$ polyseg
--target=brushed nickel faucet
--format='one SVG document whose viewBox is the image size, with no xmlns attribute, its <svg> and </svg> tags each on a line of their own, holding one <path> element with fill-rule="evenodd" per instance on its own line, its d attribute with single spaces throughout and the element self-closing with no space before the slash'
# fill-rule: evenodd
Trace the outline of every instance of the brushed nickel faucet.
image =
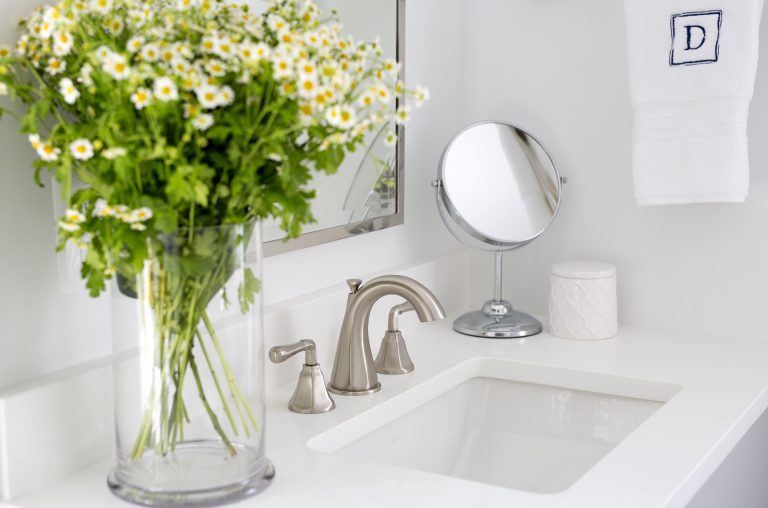
<svg viewBox="0 0 768 508">
<path fill-rule="evenodd" d="M 404 276 L 390 275 L 375 278 L 363 285 L 361 279 L 351 279 L 347 281 L 350 289 L 344 318 L 342 324 L 331 379 L 327 389 L 334 393 L 344 395 L 365 395 L 375 393 L 381 388 L 371 350 L 368 331 L 368 324 L 371 310 L 376 301 L 386 295 L 394 295 L 402 297 L 412 305 L 421 322 L 433 321 L 446 317 L 443 308 L 432 292 L 415 280 Z"/>
</svg>

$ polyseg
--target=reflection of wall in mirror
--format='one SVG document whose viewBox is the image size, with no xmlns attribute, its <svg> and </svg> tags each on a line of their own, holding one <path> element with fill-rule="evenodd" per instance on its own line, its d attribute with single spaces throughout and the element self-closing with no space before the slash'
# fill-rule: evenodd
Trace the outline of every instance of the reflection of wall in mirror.
<svg viewBox="0 0 768 508">
<path fill-rule="evenodd" d="M 509 242 L 526 240 L 543 229 L 551 220 L 553 211 L 546 197 L 546 180 L 551 180 L 549 159 L 544 152 L 543 167 L 545 178 L 541 179 L 532 165 L 539 152 L 532 148 L 538 145 L 532 139 L 529 145 L 510 126 L 491 124 L 480 124 L 465 131 L 453 142 L 445 162 L 446 188 L 449 198 L 467 223 L 479 232 L 492 239 Z"/>
<path fill-rule="evenodd" d="M 314 0 L 319 8 L 326 14 L 330 14 L 331 10 L 335 9 L 343 26 L 343 33 L 352 35 L 356 41 L 372 41 L 378 38 L 382 46 L 385 58 L 396 58 L 397 24 L 397 0 Z M 364 143 L 355 152 L 348 154 L 338 171 L 333 176 L 315 172 L 311 185 L 318 193 L 312 204 L 312 211 L 318 223 L 304 226 L 303 232 L 309 232 L 347 224 L 351 213 L 343 211 L 343 204 L 356 172 L 365 155 L 367 146 L 374 140 L 376 132 L 368 134 Z M 266 221 L 263 226 L 263 240 L 268 241 L 278 239 L 284 236 L 276 221 Z"/>
</svg>

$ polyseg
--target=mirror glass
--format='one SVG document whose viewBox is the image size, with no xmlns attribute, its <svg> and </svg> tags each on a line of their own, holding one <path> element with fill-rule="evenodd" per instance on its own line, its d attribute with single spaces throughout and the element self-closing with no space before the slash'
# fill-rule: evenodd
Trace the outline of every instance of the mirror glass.
<svg viewBox="0 0 768 508">
<path fill-rule="evenodd" d="M 398 196 L 402 196 L 400 171 L 402 164 L 402 129 L 397 129 L 399 141 L 395 147 L 386 146 L 383 142 L 384 134 L 393 127 L 387 124 L 379 131 L 369 132 L 363 145 L 354 152 L 347 155 L 335 174 L 314 173 L 311 185 L 317 192 L 312 204 L 312 212 L 317 222 L 303 226 L 302 237 L 283 243 L 284 234 L 277 221 L 270 220 L 263 223 L 263 235 L 266 255 L 284 252 L 402 223 L 402 216 L 398 217 Z M 337 11 L 344 33 L 352 35 L 355 40 L 380 40 L 385 58 L 397 58 L 403 63 L 402 33 L 398 26 L 398 20 L 402 24 L 402 0 L 314 0 L 319 8 L 328 16 L 333 10 Z M 391 107 L 395 110 L 394 100 Z"/>
<path fill-rule="evenodd" d="M 441 180 L 444 191 L 443 195 L 452 217 L 465 232 L 481 243 L 473 242 L 472 246 L 493 250 L 512 248 L 527 243 L 543 232 L 555 216 L 559 202 L 560 182 L 553 162 L 541 144 L 527 132 L 509 124 L 487 122 L 474 125 L 459 133 L 445 150 L 441 164 Z"/>
<path fill-rule="evenodd" d="M 472 247 L 495 251 L 495 279 L 494 296 L 483 305 L 482 309 L 462 315 L 454 323 L 455 330 L 468 335 L 490 338 L 520 338 L 537 334 L 542 330 L 541 323 L 530 315 L 515 310 L 510 303 L 502 299 L 502 252 L 525 245 L 543 233 L 555 218 L 560 204 L 562 182 L 554 163 L 543 145 L 533 135 L 518 127 L 504 122 L 483 122 L 467 127 L 453 138 L 444 151 L 441 159 L 436 183 L 438 208 L 447 227 L 459 240 Z"/>
</svg>

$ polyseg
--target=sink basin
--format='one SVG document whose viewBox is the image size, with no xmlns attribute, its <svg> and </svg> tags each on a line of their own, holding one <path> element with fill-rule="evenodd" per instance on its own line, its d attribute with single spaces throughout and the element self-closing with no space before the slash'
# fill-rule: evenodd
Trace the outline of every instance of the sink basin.
<svg viewBox="0 0 768 508">
<path fill-rule="evenodd" d="M 475 358 L 459 365 L 311 439 L 307 444 L 311 449 L 361 460 L 371 461 L 510 488 L 539 493 L 557 493 L 567 489 L 645 421 L 680 389 L 676 385 L 527 364 L 492 358 Z"/>
</svg>

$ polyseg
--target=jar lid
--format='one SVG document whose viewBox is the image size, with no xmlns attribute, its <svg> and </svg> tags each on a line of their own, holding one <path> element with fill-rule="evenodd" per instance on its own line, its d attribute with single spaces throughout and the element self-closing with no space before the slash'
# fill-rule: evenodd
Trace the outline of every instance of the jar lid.
<svg viewBox="0 0 768 508">
<path fill-rule="evenodd" d="M 596 279 L 614 277 L 616 274 L 616 267 L 612 264 L 600 262 L 580 261 L 571 261 L 567 262 L 561 262 L 553 264 L 551 271 L 552 275 L 559 277 L 574 279 Z"/>
</svg>

